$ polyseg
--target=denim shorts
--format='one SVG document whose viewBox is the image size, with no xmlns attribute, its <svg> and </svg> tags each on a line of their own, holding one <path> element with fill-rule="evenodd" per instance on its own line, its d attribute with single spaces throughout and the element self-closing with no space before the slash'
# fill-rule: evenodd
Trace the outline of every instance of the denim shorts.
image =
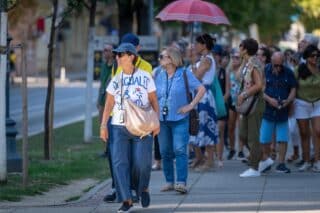
<svg viewBox="0 0 320 213">
<path fill-rule="evenodd" d="M 262 144 L 266 144 L 271 143 L 274 132 L 276 136 L 276 142 L 288 142 L 288 121 L 279 122 L 273 121 L 269 121 L 265 119 L 262 119 L 262 121 L 260 129 L 260 143 Z"/>
</svg>

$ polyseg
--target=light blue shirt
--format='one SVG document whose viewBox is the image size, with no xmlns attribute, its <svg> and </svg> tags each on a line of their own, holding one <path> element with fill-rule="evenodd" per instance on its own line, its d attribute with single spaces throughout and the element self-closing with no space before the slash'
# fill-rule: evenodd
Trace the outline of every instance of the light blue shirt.
<svg viewBox="0 0 320 213">
<path fill-rule="evenodd" d="M 165 70 L 161 70 L 161 71 L 156 77 L 155 82 L 157 90 L 157 94 L 160 110 L 160 121 L 164 121 L 164 117 L 162 113 L 164 106 L 168 106 L 168 113 L 166 116 L 166 121 L 178 121 L 188 116 L 189 113 L 182 114 L 177 112 L 181 107 L 187 105 L 188 103 L 186 92 L 185 84 L 183 74 L 184 70 L 186 70 L 187 78 L 188 78 L 189 88 L 190 92 L 196 90 L 201 84 L 199 80 L 195 77 L 193 73 L 183 67 L 179 67 L 171 78 L 167 78 L 167 74 Z M 168 93 L 168 97 L 166 97 Z"/>
</svg>

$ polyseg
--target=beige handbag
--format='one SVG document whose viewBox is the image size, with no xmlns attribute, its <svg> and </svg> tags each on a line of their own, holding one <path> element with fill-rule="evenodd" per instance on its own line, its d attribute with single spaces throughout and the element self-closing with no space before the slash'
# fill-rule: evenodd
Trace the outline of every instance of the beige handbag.
<svg viewBox="0 0 320 213">
<path fill-rule="evenodd" d="M 256 105 L 257 105 L 258 93 L 257 94 L 250 96 L 244 99 L 242 103 L 240 104 L 237 103 L 235 109 L 236 107 L 236 111 L 243 115 L 247 116 L 251 114 L 255 111 Z M 248 71 L 249 67 L 247 66 L 244 67 L 245 71 L 241 73 L 241 80 L 240 89 L 238 95 L 239 96 L 244 90 L 244 81 L 245 76 Z"/>
<path fill-rule="evenodd" d="M 150 105 L 146 108 L 142 108 L 138 106 L 129 100 L 128 99 L 124 99 L 123 101 L 125 114 L 124 116 L 125 124 L 126 127 L 130 133 L 136 136 L 140 136 L 141 138 L 151 133 L 158 128 L 159 128 L 160 124 L 159 119 L 157 114 Z"/>
</svg>

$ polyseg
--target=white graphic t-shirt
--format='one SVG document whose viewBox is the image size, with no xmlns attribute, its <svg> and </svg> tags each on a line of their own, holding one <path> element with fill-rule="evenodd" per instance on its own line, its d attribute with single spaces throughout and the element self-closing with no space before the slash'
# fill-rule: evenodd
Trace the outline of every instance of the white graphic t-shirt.
<svg viewBox="0 0 320 213">
<path fill-rule="evenodd" d="M 139 69 L 136 69 L 133 74 L 128 75 L 123 72 L 118 73 L 110 82 L 106 90 L 108 93 L 114 96 L 115 103 L 113 109 L 113 115 L 111 125 L 124 125 L 120 118 L 122 113 L 123 106 L 121 106 L 121 94 L 124 99 L 129 99 L 138 106 L 145 107 L 150 105 L 148 97 L 148 93 L 154 92 L 156 89 L 154 81 L 151 75 L 148 73 Z"/>
</svg>

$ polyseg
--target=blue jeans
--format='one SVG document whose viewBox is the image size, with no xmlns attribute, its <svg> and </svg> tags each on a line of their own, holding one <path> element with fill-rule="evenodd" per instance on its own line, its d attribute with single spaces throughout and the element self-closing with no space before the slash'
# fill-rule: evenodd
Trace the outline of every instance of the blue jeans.
<svg viewBox="0 0 320 213">
<path fill-rule="evenodd" d="M 187 180 L 188 172 L 188 167 L 187 146 L 189 139 L 189 131 L 188 133 L 189 126 L 189 122 L 188 118 L 177 121 L 160 121 L 160 128 L 159 141 L 160 149 L 163 165 L 163 170 L 166 181 L 169 184 L 175 184 L 174 171 L 174 159 L 176 159 L 176 172 L 177 178 L 176 183 L 182 184 L 186 184 Z"/>
<path fill-rule="evenodd" d="M 128 130 L 123 126 L 114 125 L 112 128 L 113 132 L 112 156 L 113 160 L 113 169 L 116 187 L 118 201 L 122 202 L 132 198 L 131 189 L 135 190 L 138 196 L 141 196 L 141 192 L 149 188 L 150 177 L 151 173 L 152 161 L 152 151 L 153 139 L 151 135 L 146 136 L 141 139 L 137 136 L 135 136 L 128 132 Z"/>
<path fill-rule="evenodd" d="M 113 141 L 112 139 L 113 135 L 111 121 L 112 119 L 111 115 L 108 121 L 107 127 L 108 129 L 109 137 L 107 145 L 107 155 L 108 159 L 109 167 L 110 172 L 112 181 L 112 188 L 115 188 L 115 184 L 113 171 L 112 160 L 112 151 Z"/>
</svg>

